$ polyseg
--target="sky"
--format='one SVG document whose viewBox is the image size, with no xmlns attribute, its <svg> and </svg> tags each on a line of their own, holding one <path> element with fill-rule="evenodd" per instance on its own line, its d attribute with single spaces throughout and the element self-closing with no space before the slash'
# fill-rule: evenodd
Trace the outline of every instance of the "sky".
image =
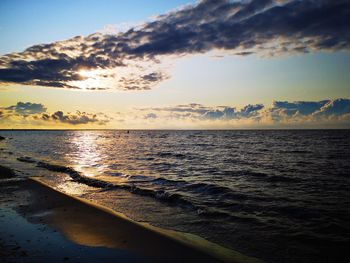
<svg viewBox="0 0 350 263">
<path fill-rule="evenodd" d="M 0 128 L 75 129 L 214 129 L 279 128 L 350 128 L 350 20 L 350 0 L 231 0 L 167 1 L 57 0 L 49 1 L 1 0 L 0 8 Z"/>
</svg>

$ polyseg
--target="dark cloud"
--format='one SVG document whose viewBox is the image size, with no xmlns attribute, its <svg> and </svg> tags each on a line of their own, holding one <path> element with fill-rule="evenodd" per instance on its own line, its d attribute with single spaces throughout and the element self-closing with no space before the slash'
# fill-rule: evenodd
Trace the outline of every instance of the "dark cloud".
<svg viewBox="0 0 350 263">
<path fill-rule="evenodd" d="M 211 120 L 218 119 L 236 119 L 238 116 L 235 108 L 228 107 L 224 107 L 224 108 L 222 111 L 221 109 L 211 110 L 208 111 L 204 114 L 201 117 L 205 119 L 213 119 Z"/>
<path fill-rule="evenodd" d="M 26 103 L 22 102 L 18 102 L 16 105 L 10 106 L 3 109 L 10 111 L 13 111 L 20 115 L 28 115 L 41 113 L 46 112 L 46 107 L 42 104 L 33 103 L 27 102 Z"/>
<path fill-rule="evenodd" d="M 148 89 L 166 79 L 167 77 L 164 73 L 158 72 L 148 74 L 139 76 L 134 76 L 122 77 L 119 81 L 125 89 L 130 90 L 148 90 Z"/>
<path fill-rule="evenodd" d="M 146 116 L 151 116 L 154 114 L 159 119 L 165 118 L 170 119 L 186 119 L 202 121 L 208 120 L 223 121 L 240 121 L 265 122 L 273 121 L 271 122 L 281 123 L 313 121 L 314 123 L 332 120 L 335 121 L 350 120 L 350 99 L 341 99 L 316 101 L 298 101 L 294 102 L 282 101 L 275 101 L 271 107 L 265 107 L 263 104 L 247 105 L 238 110 L 234 107 L 228 106 L 222 106 L 212 107 L 194 103 L 183 105 L 179 105 L 171 107 L 145 108 L 139 110 L 148 112 Z"/>
<path fill-rule="evenodd" d="M 99 113 L 95 114 L 85 112 L 77 111 L 74 114 L 70 113 L 66 113 L 66 114 L 61 111 L 56 111 L 55 113 L 51 114 L 46 111 L 48 109 L 42 104 L 33 103 L 27 102 L 18 102 L 17 104 L 12 106 L 6 107 L 0 107 L 0 118 L 5 119 L 10 122 L 11 121 L 17 121 L 26 120 L 27 122 L 34 121 L 52 122 L 68 124 L 75 125 L 86 124 L 90 124 L 105 125 L 112 119 L 103 113 Z"/>
<path fill-rule="evenodd" d="M 310 101 L 298 101 L 296 102 L 276 101 L 273 103 L 273 107 L 269 110 L 274 121 L 279 121 L 284 118 L 289 118 L 291 119 L 301 117 L 311 117 L 315 118 L 330 117 L 338 117 L 350 114 L 350 99 L 341 99 L 329 100 L 324 100 L 316 102 Z"/>
<path fill-rule="evenodd" d="M 65 114 L 61 111 L 58 111 L 51 115 L 45 114 L 44 113 L 41 117 L 42 120 L 47 121 L 52 121 L 64 123 L 73 125 L 88 124 L 95 123 L 99 125 L 104 125 L 110 121 L 109 119 L 100 119 L 96 114 L 92 114 L 84 112 L 77 111 L 75 114 Z"/>
<path fill-rule="evenodd" d="M 168 112 L 170 117 L 181 118 L 189 118 L 207 120 L 214 120 L 218 119 L 225 120 L 229 120 L 247 118 L 253 117 L 258 115 L 259 111 L 265 107 L 261 104 L 253 105 L 248 105 L 238 111 L 233 107 L 226 106 L 210 107 L 195 103 L 184 105 L 179 105 L 172 107 L 155 108 L 145 109 L 140 110 L 151 110 L 155 112 Z"/>
<path fill-rule="evenodd" d="M 272 110 L 282 110 L 286 115 L 290 116 L 295 114 L 308 115 L 313 113 L 319 110 L 326 104 L 330 101 L 328 100 L 323 100 L 325 101 L 313 102 L 299 101 L 295 102 L 279 101 L 274 101 Z"/>
<path fill-rule="evenodd" d="M 246 118 L 257 116 L 259 111 L 263 109 L 264 107 L 264 105 L 260 104 L 253 105 L 249 104 L 240 110 L 239 115 Z"/>
<path fill-rule="evenodd" d="M 33 46 L 20 53 L 14 53 L 0 57 L 0 81 L 34 85 L 41 85 L 59 88 L 82 88 L 76 83 L 89 77 L 80 75 L 78 70 L 104 70 L 128 67 L 134 62 L 149 62 L 151 66 L 159 63 L 158 58 L 162 56 L 194 54 L 206 52 L 215 49 L 232 51 L 239 55 L 248 55 L 254 53 L 261 53 L 273 55 L 296 53 L 304 53 L 325 50 L 333 51 L 340 50 L 349 50 L 350 44 L 350 0 L 246 0 L 242 1 L 222 0 L 202 0 L 196 4 L 158 17 L 153 21 L 123 33 L 112 35 L 101 34 L 97 33 L 86 37 L 76 37 L 65 41 Z M 166 78 L 160 73 L 143 73 L 147 66 L 142 68 L 135 66 L 135 74 L 128 76 L 123 76 L 117 81 L 119 89 L 132 90 L 149 89 Z"/>
<path fill-rule="evenodd" d="M 339 116 L 347 114 L 350 114 L 350 100 L 348 99 L 335 99 L 337 100 L 329 101 L 317 112 L 314 114 L 321 115 L 328 115 L 326 116 L 332 115 Z"/>
<path fill-rule="evenodd" d="M 220 108 L 213 111 L 207 111 L 202 117 L 205 119 L 227 119 L 225 120 L 240 119 L 256 117 L 259 113 L 264 107 L 262 104 L 251 105 L 249 104 L 244 107 L 238 111 L 234 107 L 230 107 L 224 106 L 226 107 L 220 107 Z"/>
</svg>

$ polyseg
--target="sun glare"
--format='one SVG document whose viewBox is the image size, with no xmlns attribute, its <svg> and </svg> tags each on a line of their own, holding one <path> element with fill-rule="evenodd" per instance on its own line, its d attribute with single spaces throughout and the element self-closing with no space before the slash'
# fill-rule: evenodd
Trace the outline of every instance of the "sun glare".
<svg viewBox="0 0 350 263">
<path fill-rule="evenodd" d="M 87 70 L 83 69 L 85 70 L 79 70 L 78 73 L 82 78 L 82 80 L 72 81 L 71 81 L 67 84 L 78 87 L 82 90 L 90 90 L 107 89 L 108 87 L 107 81 L 110 81 L 110 78 L 108 74 L 106 74 L 105 70 L 97 69 L 99 70 Z"/>
<path fill-rule="evenodd" d="M 83 77 L 89 78 L 93 78 L 96 77 L 96 70 L 79 70 L 78 74 Z"/>
</svg>

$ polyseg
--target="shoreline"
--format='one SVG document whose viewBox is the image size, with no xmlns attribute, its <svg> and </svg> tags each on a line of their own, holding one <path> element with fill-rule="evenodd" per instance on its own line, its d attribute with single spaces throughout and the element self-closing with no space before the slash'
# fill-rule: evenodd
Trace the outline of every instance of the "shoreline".
<svg viewBox="0 0 350 263">
<path fill-rule="evenodd" d="M 106 207 L 99 205 L 84 199 L 68 195 L 52 188 L 38 178 L 29 178 L 19 182 L 8 183 L 18 187 L 17 191 L 26 193 L 30 198 L 27 204 L 22 204 L 20 199 L 11 201 L 15 211 L 20 211 L 17 216 L 24 218 L 31 223 L 39 223 L 58 232 L 65 238 L 67 243 L 83 246 L 87 251 L 104 248 L 112 251 L 102 253 L 104 257 L 112 257 L 113 252 L 122 251 L 133 257 L 138 258 L 137 262 L 166 262 L 239 262 L 263 262 L 259 260 L 219 246 L 195 235 L 163 229 L 146 224 L 133 221 L 124 215 Z M 48 233 L 47 239 L 52 239 L 52 234 Z M 5 183 L 1 183 L 0 187 L 4 188 Z"/>
</svg>

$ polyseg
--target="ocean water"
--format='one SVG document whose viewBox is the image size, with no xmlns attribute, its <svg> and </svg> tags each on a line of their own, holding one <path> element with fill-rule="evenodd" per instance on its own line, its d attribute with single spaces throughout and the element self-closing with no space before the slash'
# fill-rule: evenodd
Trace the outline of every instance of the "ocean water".
<svg viewBox="0 0 350 263">
<path fill-rule="evenodd" d="M 15 169 L 20 176 L 40 176 L 57 189 L 107 206 L 135 220 L 148 223 L 159 227 L 192 233 L 224 246 L 269 262 L 339 262 L 341 256 L 346 254 L 350 244 L 350 130 L 296 130 L 206 131 L 117 131 L 0 131 L 0 135 L 11 138 L 0 142 L 0 162 Z"/>
</svg>

